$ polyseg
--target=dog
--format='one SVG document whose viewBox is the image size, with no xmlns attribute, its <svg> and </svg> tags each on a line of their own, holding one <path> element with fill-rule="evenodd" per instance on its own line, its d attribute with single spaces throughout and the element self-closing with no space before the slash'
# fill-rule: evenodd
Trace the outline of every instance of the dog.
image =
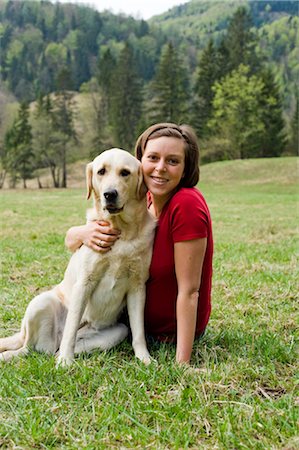
<svg viewBox="0 0 299 450">
<path fill-rule="evenodd" d="M 10 337 L 0 339 L 0 360 L 6 361 L 14 357 L 26 354 L 30 348 L 50 354 L 56 354 L 58 366 L 69 366 L 73 361 L 74 355 L 83 352 L 90 352 L 96 349 L 107 350 L 113 347 L 125 339 L 128 333 L 128 327 L 116 321 L 127 304 L 129 320 L 132 336 L 132 344 L 135 356 L 146 364 L 150 363 L 150 356 L 146 344 L 144 328 L 145 283 L 149 275 L 149 268 L 152 252 L 155 222 L 147 210 L 146 193 L 140 161 L 124 150 L 113 148 L 102 153 L 87 165 L 86 172 L 88 199 L 93 195 L 93 208 L 87 211 L 87 221 L 96 220 L 105 220 L 121 231 L 121 235 L 109 252 L 99 253 L 83 245 L 73 254 L 66 269 L 62 282 L 50 290 L 37 295 L 28 305 L 22 323 L 20 332 Z"/>
</svg>

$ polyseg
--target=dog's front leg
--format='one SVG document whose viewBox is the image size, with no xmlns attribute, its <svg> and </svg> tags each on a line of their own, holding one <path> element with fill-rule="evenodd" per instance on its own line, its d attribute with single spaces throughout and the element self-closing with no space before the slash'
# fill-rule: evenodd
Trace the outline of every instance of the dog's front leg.
<svg viewBox="0 0 299 450">
<path fill-rule="evenodd" d="M 63 333 L 59 351 L 57 359 L 57 366 L 67 366 L 71 364 L 73 360 L 74 356 L 74 351 L 77 332 L 80 324 L 81 319 L 85 309 L 88 299 L 91 293 L 90 288 L 86 282 L 81 280 L 75 284 L 73 288 Z"/>
<path fill-rule="evenodd" d="M 145 287 L 141 286 L 138 290 L 134 291 L 130 291 L 127 296 L 127 306 L 130 324 L 132 335 L 132 344 L 136 357 L 146 364 L 150 364 L 150 355 L 148 351 L 145 338 L 144 325 L 144 321 L 145 291 Z"/>
</svg>

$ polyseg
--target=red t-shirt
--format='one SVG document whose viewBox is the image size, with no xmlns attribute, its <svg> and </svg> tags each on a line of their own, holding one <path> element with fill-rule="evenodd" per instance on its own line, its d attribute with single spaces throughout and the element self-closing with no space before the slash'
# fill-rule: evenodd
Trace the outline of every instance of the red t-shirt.
<svg viewBox="0 0 299 450">
<path fill-rule="evenodd" d="M 197 315 L 196 336 L 200 335 L 205 329 L 209 319 L 211 310 L 211 292 L 213 247 L 212 226 L 208 207 L 202 194 L 195 188 L 181 188 L 169 201 L 164 207 L 159 218 L 155 236 L 152 259 L 150 269 L 150 276 L 147 282 L 147 290 L 145 310 L 145 328 L 147 333 L 163 341 L 163 335 L 175 338 L 177 329 L 176 316 L 176 302 L 178 291 L 174 261 L 174 243 L 201 238 L 207 238 L 207 246 L 203 263 Z"/>
</svg>

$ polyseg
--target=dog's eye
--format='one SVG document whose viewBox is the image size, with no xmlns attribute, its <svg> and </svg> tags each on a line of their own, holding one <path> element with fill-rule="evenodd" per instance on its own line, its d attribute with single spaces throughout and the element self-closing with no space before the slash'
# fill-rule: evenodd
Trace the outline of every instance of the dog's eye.
<svg viewBox="0 0 299 450">
<path fill-rule="evenodd" d="M 121 170 L 120 174 L 122 177 L 126 177 L 130 175 L 130 171 L 126 169 L 122 169 L 124 170 Z"/>
<path fill-rule="evenodd" d="M 105 168 L 102 168 L 97 172 L 99 176 L 100 174 L 101 176 L 105 174 L 106 170 Z"/>
</svg>

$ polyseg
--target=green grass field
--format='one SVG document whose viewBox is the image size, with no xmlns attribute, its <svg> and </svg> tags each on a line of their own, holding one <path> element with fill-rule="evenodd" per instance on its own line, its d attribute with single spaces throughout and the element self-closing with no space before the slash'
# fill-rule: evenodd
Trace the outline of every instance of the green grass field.
<svg viewBox="0 0 299 450">
<path fill-rule="evenodd" d="M 213 311 L 208 330 L 203 340 L 195 345 L 191 368 L 182 368 L 174 363 L 175 349 L 170 346 L 154 346 L 150 350 L 155 360 L 148 368 L 134 359 L 130 343 L 124 343 L 112 351 L 79 357 L 71 368 L 56 370 L 54 358 L 32 352 L 28 356 L 0 366 L 0 448 L 19 449 L 277 449 L 291 450 L 299 448 L 298 431 L 299 394 L 296 390 L 296 330 L 298 318 L 298 274 L 296 254 L 298 250 L 298 158 L 282 159 L 240 161 L 216 163 L 202 167 L 202 180 L 199 185 L 209 204 L 213 219 L 215 247 L 213 296 Z M 4 336 L 17 331 L 27 304 L 34 295 L 58 282 L 62 277 L 69 255 L 64 246 L 64 234 L 71 225 L 83 223 L 87 205 L 84 190 L 1 191 L 1 216 L 2 292 L 0 308 L 0 335 Z"/>
</svg>

